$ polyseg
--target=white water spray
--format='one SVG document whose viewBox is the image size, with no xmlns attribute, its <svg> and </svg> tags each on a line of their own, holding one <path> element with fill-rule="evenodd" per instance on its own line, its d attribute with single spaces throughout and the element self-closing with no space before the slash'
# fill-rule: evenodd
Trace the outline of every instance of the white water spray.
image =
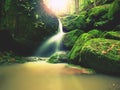
<svg viewBox="0 0 120 90">
<path fill-rule="evenodd" d="M 47 57 L 51 55 L 56 52 L 60 51 L 60 47 L 62 38 L 65 33 L 64 34 L 62 24 L 59 18 L 58 20 L 59 22 L 58 33 L 50 38 L 46 41 L 40 46 L 35 54 L 35 56 Z"/>
</svg>

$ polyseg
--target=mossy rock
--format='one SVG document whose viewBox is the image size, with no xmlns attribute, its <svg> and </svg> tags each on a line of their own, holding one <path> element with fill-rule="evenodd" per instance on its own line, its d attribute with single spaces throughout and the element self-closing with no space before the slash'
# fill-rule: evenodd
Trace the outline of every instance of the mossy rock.
<svg viewBox="0 0 120 90">
<path fill-rule="evenodd" d="M 115 0 L 104 0 L 104 4 L 109 4 L 113 2 Z"/>
<path fill-rule="evenodd" d="M 52 55 L 51 56 L 48 60 L 49 63 L 66 63 L 68 61 L 67 52 L 62 51 L 58 51 L 60 52 L 57 52 Z"/>
<path fill-rule="evenodd" d="M 101 32 L 97 30 L 91 30 L 90 32 L 86 33 L 83 34 L 79 36 L 74 45 L 72 49 L 69 54 L 69 58 L 71 63 L 78 64 L 79 64 L 79 59 L 78 56 L 79 58 L 79 53 L 84 45 L 87 41 L 93 38 L 98 38 L 99 36 L 100 34 L 101 36 Z"/>
<path fill-rule="evenodd" d="M 114 1 L 110 6 L 108 14 L 108 18 L 111 20 L 115 19 L 115 18 L 119 19 L 120 13 L 120 1 L 118 0 L 114 0 Z"/>
<path fill-rule="evenodd" d="M 86 20 L 89 27 L 90 28 L 96 27 L 96 28 L 100 27 L 105 24 L 108 23 L 109 19 L 108 21 L 108 16 L 107 15 L 109 10 L 109 6 L 111 5 L 107 4 L 105 5 L 97 6 L 93 8 L 88 11 L 88 16 Z"/>
<path fill-rule="evenodd" d="M 109 39 L 120 40 L 120 31 L 111 31 L 106 33 L 105 33 L 104 37 L 107 39 Z"/>
<path fill-rule="evenodd" d="M 91 18 L 95 18 L 93 19 L 97 20 L 101 18 L 101 16 L 105 15 L 108 11 L 109 7 L 109 4 L 106 5 L 98 6 L 91 9 L 88 13 L 88 17 Z"/>
<path fill-rule="evenodd" d="M 71 31 L 65 34 L 63 38 L 63 44 L 65 48 L 65 49 L 70 50 L 73 46 L 78 37 L 84 32 L 81 30 L 74 30 L 72 31 Z"/>
<path fill-rule="evenodd" d="M 114 0 L 114 2 L 110 5 L 108 13 L 107 17 L 108 15 L 109 22 L 105 25 L 108 27 L 105 27 L 111 30 L 116 28 L 120 23 L 120 17 L 119 19 L 120 15 L 120 1 L 118 0 Z"/>
<path fill-rule="evenodd" d="M 86 42 L 79 53 L 80 54 L 81 64 L 82 65 L 86 67 L 90 67 L 96 70 L 96 71 L 109 74 L 120 75 L 120 41 L 107 39 L 99 38 L 95 39 L 92 39 Z"/>
<path fill-rule="evenodd" d="M 87 27 L 86 24 L 86 11 L 81 12 L 79 15 L 73 14 L 75 15 L 68 16 L 64 18 L 62 18 L 62 22 L 65 28 L 70 31 L 77 29 L 83 29 Z"/>
</svg>

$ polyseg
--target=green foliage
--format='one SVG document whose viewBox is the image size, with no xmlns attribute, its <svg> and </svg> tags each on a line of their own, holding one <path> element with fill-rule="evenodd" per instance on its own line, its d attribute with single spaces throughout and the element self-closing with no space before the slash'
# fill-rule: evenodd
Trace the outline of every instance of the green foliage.
<svg viewBox="0 0 120 90">
<path fill-rule="evenodd" d="M 120 41 L 114 40 L 105 39 L 101 38 L 97 38 L 99 39 L 92 39 L 86 42 L 83 47 L 80 54 L 81 54 L 81 64 L 85 66 L 88 66 L 96 70 L 96 71 L 100 71 L 106 73 L 116 74 L 120 74 L 119 70 L 120 66 Z"/>
<path fill-rule="evenodd" d="M 0 52 L 0 65 L 6 65 L 18 63 L 22 63 L 26 62 L 25 58 L 24 60 L 23 57 L 18 56 L 14 54 L 14 53 L 10 51 L 11 52 Z"/>
<path fill-rule="evenodd" d="M 31 0 L 22 0 L 18 1 L 18 4 L 17 4 L 19 8 L 22 12 L 20 13 L 24 13 L 28 15 L 29 16 L 33 15 L 33 11 L 35 11 L 36 7 L 38 7 L 37 1 L 35 0 L 29 1 Z"/>
</svg>

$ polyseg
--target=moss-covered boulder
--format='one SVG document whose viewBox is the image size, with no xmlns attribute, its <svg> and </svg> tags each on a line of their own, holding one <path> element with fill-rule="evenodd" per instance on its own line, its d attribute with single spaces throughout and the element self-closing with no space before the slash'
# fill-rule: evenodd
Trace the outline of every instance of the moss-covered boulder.
<svg viewBox="0 0 120 90">
<path fill-rule="evenodd" d="M 86 20 L 88 25 L 88 28 L 93 29 L 91 28 L 96 28 L 101 29 L 103 25 L 105 25 L 108 21 L 108 19 L 107 14 L 109 10 L 109 6 L 111 5 L 107 4 L 105 5 L 97 6 L 93 8 L 88 11 L 88 16 Z"/>
<path fill-rule="evenodd" d="M 106 30 L 107 31 L 114 29 L 120 22 L 119 15 L 120 17 L 120 3 L 119 5 L 120 1 L 118 0 L 113 0 L 115 1 L 111 0 L 112 3 L 108 4 L 104 4 L 104 5 L 97 6 L 89 10 L 87 14 L 87 19 L 86 19 L 88 27 L 88 31 L 90 29 L 97 28 L 95 29 L 100 29 L 104 31 Z"/>
<path fill-rule="evenodd" d="M 101 32 L 97 30 L 91 30 L 90 32 L 86 33 L 83 34 L 79 36 L 74 45 L 72 49 L 69 54 L 69 58 L 71 63 L 79 64 L 80 60 L 79 62 L 79 53 L 84 45 L 87 41 L 93 38 L 98 38 L 101 34 Z"/>
<path fill-rule="evenodd" d="M 108 14 L 108 18 L 111 20 L 115 19 L 119 19 L 120 13 L 120 1 L 118 0 L 114 0 L 114 1 L 110 6 Z M 118 23 L 117 21 L 116 23 Z"/>
<path fill-rule="evenodd" d="M 81 12 L 80 14 L 76 15 L 76 14 L 65 17 L 61 19 L 64 26 L 64 28 L 65 28 L 69 31 L 73 30 L 78 29 L 82 30 L 87 27 L 86 24 L 86 11 Z"/>
<path fill-rule="evenodd" d="M 108 4 L 111 3 L 115 0 L 104 0 L 104 1 L 103 5 L 104 4 Z M 102 0 L 99 1 L 102 1 L 103 2 Z"/>
<path fill-rule="evenodd" d="M 80 35 L 84 32 L 81 30 L 74 30 L 72 31 L 71 31 L 65 34 L 63 38 L 63 44 L 65 49 L 70 50 L 71 50 L 71 49 L 73 46 L 75 42 L 79 36 Z"/>
<path fill-rule="evenodd" d="M 110 74 L 119 75 L 120 75 L 120 69 L 119 71 L 120 67 L 120 41 L 114 40 L 105 39 L 101 38 L 96 38 L 98 39 L 92 39 L 86 42 L 79 53 L 80 55 L 79 59 L 80 57 L 81 59 L 81 65 L 88 67 L 90 67 L 96 70 L 97 71 Z"/>
<path fill-rule="evenodd" d="M 67 63 L 68 62 L 68 58 L 67 54 L 68 56 L 67 52 L 61 51 L 59 52 L 57 52 L 52 55 L 48 60 L 48 62 L 53 63 Z"/>
<path fill-rule="evenodd" d="M 109 18 L 110 22 L 108 22 L 106 26 L 110 29 L 114 29 L 116 27 L 120 24 L 120 17 L 119 19 L 120 13 L 120 1 L 118 0 L 114 0 L 114 1 L 110 6 L 108 14 L 108 20 Z"/>
<path fill-rule="evenodd" d="M 106 32 L 104 35 L 105 38 L 108 39 L 120 40 L 120 31 L 109 31 L 111 32 Z"/>
</svg>

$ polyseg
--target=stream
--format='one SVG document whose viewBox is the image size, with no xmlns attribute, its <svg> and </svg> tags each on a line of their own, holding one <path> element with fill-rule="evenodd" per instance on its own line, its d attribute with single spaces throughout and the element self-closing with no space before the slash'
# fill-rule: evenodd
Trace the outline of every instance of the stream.
<svg viewBox="0 0 120 90">
<path fill-rule="evenodd" d="M 68 64 L 51 64 L 43 61 L 41 62 L 29 62 L 22 64 L 18 64 L 6 66 L 0 66 L 0 90 L 120 90 L 120 78 L 111 76 L 96 74 L 81 74 L 78 69 L 74 67 L 68 66 Z"/>
</svg>

